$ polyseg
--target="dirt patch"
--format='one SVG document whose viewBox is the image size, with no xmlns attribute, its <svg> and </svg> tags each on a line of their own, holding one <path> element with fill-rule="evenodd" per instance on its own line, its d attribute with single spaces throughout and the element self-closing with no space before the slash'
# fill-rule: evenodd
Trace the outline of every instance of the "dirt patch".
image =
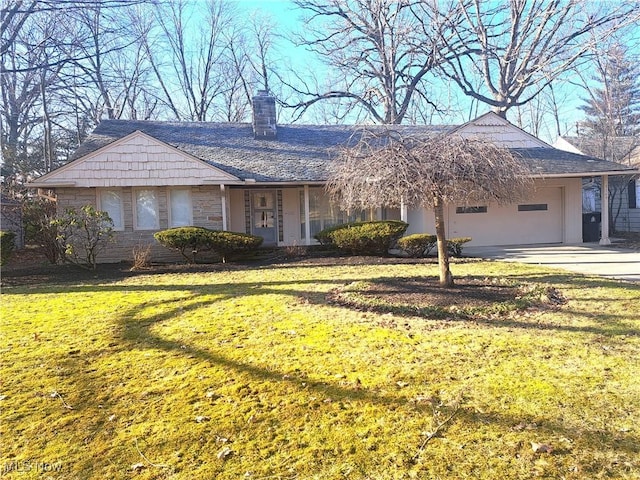
<svg viewBox="0 0 640 480">
<path fill-rule="evenodd" d="M 330 303 L 358 310 L 380 313 L 390 313 L 395 315 L 439 319 L 455 318 L 464 319 L 503 316 L 532 308 L 541 309 L 557 309 L 567 301 L 560 291 L 554 287 L 535 284 L 523 284 L 519 285 L 504 283 L 499 279 L 464 277 L 456 278 L 454 287 L 441 288 L 437 277 L 413 277 L 409 278 L 391 277 L 368 282 L 356 282 L 331 291 L 327 298 Z"/>
<path fill-rule="evenodd" d="M 501 285 L 493 284 L 485 279 L 465 278 L 456 278 L 454 287 L 446 288 L 439 287 L 438 278 L 432 277 L 424 278 L 387 278 L 382 282 L 374 282 L 362 295 L 382 301 L 389 304 L 398 305 L 405 304 L 417 306 L 425 306 L 442 307 L 455 305 L 462 309 L 470 307 L 480 307 L 515 300 L 519 291 L 518 287 L 511 285 Z"/>
<path fill-rule="evenodd" d="M 640 232 L 617 232 L 613 234 L 614 240 L 611 246 L 615 248 L 626 248 L 631 249 L 636 251 L 640 251 Z"/>
</svg>

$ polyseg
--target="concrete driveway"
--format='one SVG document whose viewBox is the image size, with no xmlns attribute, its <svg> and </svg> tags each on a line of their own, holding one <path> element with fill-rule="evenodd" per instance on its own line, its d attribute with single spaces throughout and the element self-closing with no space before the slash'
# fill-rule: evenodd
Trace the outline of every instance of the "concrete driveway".
<svg viewBox="0 0 640 480">
<path fill-rule="evenodd" d="M 464 249 L 464 255 L 508 261 L 542 265 L 559 268 L 579 273 L 636 282 L 640 282 L 640 252 L 627 249 L 604 247 L 594 244 L 554 244 L 548 245 L 512 246 L 496 247 L 474 247 L 470 246 Z"/>
</svg>

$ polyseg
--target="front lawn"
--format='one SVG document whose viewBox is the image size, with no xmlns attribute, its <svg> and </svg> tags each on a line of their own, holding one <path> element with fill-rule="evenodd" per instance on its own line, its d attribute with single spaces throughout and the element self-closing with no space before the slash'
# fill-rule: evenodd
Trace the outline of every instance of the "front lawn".
<svg viewBox="0 0 640 480">
<path fill-rule="evenodd" d="M 523 310 L 486 308 L 461 315 L 456 307 L 434 310 L 370 300 L 365 287 L 396 277 L 415 279 L 438 274 L 436 264 L 353 264 L 338 260 L 317 266 L 314 261 L 240 268 L 230 266 L 210 271 L 138 275 L 122 279 L 7 287 L 2 290 L 1 420 L 1 465 L 3 478 L 109 479 L 421 479 L 640 478 L 640 285 L 597 279 L 531 266 L 490 262 L 469 262 L 453 265 L 455 276 L 561 294 L 564 303 L 538 302 Z M 349 302 L 335 302 L 336 293 L 355 292 Z M 367 297 L 363 306 L 352 300 Z"/>
</svg>

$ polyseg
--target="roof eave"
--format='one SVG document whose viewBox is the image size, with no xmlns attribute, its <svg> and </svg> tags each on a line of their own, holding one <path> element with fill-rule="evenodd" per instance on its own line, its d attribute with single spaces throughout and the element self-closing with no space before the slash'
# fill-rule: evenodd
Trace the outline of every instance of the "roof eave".
<svg viewBox="0 0 640 480">
<path fill-rule="evenodd" d="M 319 180 L 307 181 L 303 180 L 295 181 L 246 181 L 238 185 L 251 187 L 260 186 L 258 187 L 272 186 L 290 186 L 298 187 L 307 185 L 312 186 L 323 186 L 326 184 L 326 180 Z"/>
<path fill-rule="evenodd" d="M 25 185 L 29 188 L 43 188 L 47 189 L 52 188 L 56 188 L 73 187 L 77 186 L 77 182 L 68 182 L 70 181 L 62 182 L 50 182 L 52 183 L 44 182 L 39 182 L 35 181 L 33 182 L 29 182 Z"/>
<path fill-rule="evenodd" d="M 610 176 L 629 175 L 633 175 L 640 174 L 640 170 L 633 170 L 615 171 L 610 171 L 579 172 L 571 173 L 535 173 L 530 175 L 530 177 L 535 178 L 572 178 L 590 177 L 603 176 L 605 175 Z"/>
</svg>

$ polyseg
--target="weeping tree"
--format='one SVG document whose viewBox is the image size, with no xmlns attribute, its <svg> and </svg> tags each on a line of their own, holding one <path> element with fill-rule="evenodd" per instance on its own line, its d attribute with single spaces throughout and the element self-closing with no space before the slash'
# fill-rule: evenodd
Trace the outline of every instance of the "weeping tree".
<svg viewBox="0 0 640 480">
<path fill-rule="evenodd" d="M 396 208 L 403 206 L 416 208 L 421 207 L 434 211 L 441 287 L 450 287 L 455 284 L 450 270 L 445 231 L 445 207 L 452 204 L 469 206 L 480 203 L 509 204 L 524 198 L 532 188 L 532 177 L 525 163 L 515 154 L 509 150 L 483 141 L 451 135 L 423 138 L 412 135 L 403 135 L 401 131 L 380 128 L 362 130 L 350 145 L 342 150 L 332 165 L 326 188 L 330 196 L 346 210 L 387 207 Z"/>
</svg>

